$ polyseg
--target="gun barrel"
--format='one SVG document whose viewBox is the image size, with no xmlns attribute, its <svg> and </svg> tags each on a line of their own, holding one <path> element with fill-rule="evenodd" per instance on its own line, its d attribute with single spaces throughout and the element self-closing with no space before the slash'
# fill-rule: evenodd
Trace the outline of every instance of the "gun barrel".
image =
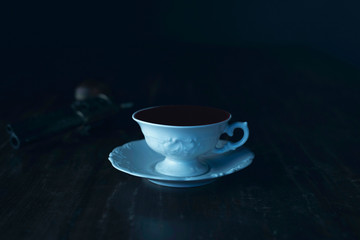
<svg viewBox="0 0 360 240">
<path fill-rule="evenodd" d="M 83 124 L 84 120 L 70 109 L 64 109 L 59 111 L 36 117 L 31 118 L 25 121 L 12 124 L 8 124 L 6 128 L 8 133 L 10 136 L 10 145 L 15 149 L 19 149 L 23 145 L 29 143 L 48 137 L 52 136 L 65 131 L 79 126 Z"/>
<path fill-rule="evenodd" d="M 21 122 L 7 125 L 6 129 L 10 137 L 10 144 L 14 149 L 18 149 L 25 144 L 29 143 L 67 131 L 83 125 L 87 125 L 90 126 L 119 112 L 119 110 L 132 107 L 132 103 L 128 103 L 117 105 L 113 104 L 110 100 L 100 96 L 80 101 L 76 101 L 69 107 L 43 115 L 31 118 Z"/>
</svg>

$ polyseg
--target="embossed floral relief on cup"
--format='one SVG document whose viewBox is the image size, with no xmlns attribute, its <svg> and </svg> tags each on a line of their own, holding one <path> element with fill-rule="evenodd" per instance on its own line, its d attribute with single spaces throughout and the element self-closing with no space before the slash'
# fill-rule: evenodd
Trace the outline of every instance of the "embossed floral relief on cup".
<svg viewBox="0 0 360 240">
<path fill-rule="evenodd" d="M 170 157 L 177 157 L 175 158 L 184 157 L 190 157 L 195 156 L 199 154 L 199 152 L 206 153 L 208 148 L 207 145 L 212 142 L 217 141 L 217 139 L 215 138 L 197 139 L 199 138 L 169 138 L 162 140 L 147 136 L 144 137 L 149 140 L 148 143 L 150 147 L 161 151 L 163 155 Z"/>
</svg>

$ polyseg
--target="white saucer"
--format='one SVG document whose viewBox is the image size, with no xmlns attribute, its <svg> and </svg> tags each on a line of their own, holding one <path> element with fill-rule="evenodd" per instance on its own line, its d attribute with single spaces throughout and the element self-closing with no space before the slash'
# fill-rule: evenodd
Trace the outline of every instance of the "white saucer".
<svg viewBox="0 0 360 240">
<path fill-rule="evenodd" d="M 209 154 L 202 156 L 201 161 L 205 161 L 209 166 L 209 171 L 202 175 L 190 177 L 176 177 L 164 175 L 155 171 L 155 165 L 165 157 L 161 155 L 149 148 L 144 139 L 142 140 L 132 141 L 116 148 L 109 154 L 109 159 L 114 168 L 134 176 L 145 178 L 156 184 L 171 187 L 192 187 L 204 185 L 212 182 L 217 178 L 231 174 L 240 170 L 250 165 L 255 155 L 249 150 L 245 148 L 241 148 L 235 151 L 223 154 Z M 220 145 L 227 143 L 224 141 L 220 141 Z"/>
</svg>

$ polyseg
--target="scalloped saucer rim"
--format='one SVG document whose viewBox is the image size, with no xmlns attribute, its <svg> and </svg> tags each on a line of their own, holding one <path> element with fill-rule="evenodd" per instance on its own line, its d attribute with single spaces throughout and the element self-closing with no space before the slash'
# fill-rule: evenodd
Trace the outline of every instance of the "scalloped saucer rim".
<svg viewBox="0 0 360 240">
<path fill-rule="evenodd" d="M 146 178 L 153 183 L 165 186 L 174 187 L 191 187 L 204 185 L 213 181 L 217 178 L 231 174 L 245 168 L 251 164 L 255 156 L 250 150 L 244 147 L 240 148 L 237 150 L 223 154 L 209 154 L 202 156 L 201 161 L 206 161 L 210 168 L 208 172 L 198 176 L 188 177 L 177 177 L 164 175 L 155 171 L 155 165 L 165 157 L 155 152 L 148 147 L 144 139 L 140 140 L 132 141 L 113 149 L 108 158 L 114 168 L 118 170 L 137 177 Z M 225 144 L 227 141 L 219 141 L 220 145 Z M 144 162 L 143 158 L 149 159 Z"/>
</svg>

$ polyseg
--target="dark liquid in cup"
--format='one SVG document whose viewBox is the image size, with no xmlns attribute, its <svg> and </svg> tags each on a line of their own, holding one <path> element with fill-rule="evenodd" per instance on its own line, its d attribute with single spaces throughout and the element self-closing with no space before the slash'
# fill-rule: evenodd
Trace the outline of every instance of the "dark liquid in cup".
<svg viewBox="0 0 360 240">
<path fill-rule="evenodd" d="M 137 112 L 134 116 L 136 119 L 148 122 L 159 124 L 177 126 L 188 126 L 205 125 L 212 124 L 224 121 L 230 118 L 230 113 L 223 110 L 209 107 L 198 106 L 174 105 L 172 106 L 161 106 L 147 109 Z"/>
</svg>

